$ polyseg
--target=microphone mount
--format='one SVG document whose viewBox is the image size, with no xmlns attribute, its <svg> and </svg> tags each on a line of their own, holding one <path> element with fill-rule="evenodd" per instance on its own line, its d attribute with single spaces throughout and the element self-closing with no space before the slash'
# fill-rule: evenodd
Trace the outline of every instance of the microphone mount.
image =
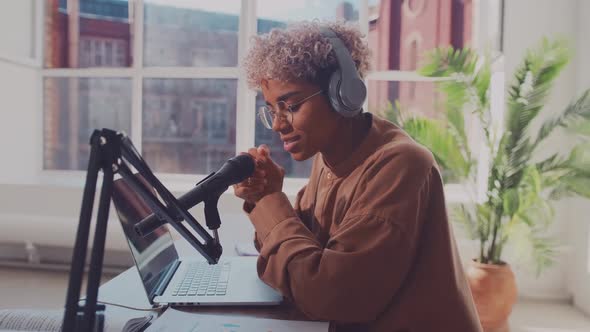
<svg viewBox="0 0 590 332">
<path fill-rule="evenodd" d="M 221 222 L 217 210 L 217 203 L 221 194 L 227 190 L 229 186 L 241 182 L 254 173 L 255 167 L 255 162 L 253 158 L 247 154 L 243 154 L 227 160 L 217 172 L 212 173 L 201 181 L 192 189 L 183 195 L 178 197 L 178 202 L 180 206 L 188 209 L 202 202 L 205 204 L 205 215 L 208 228 L 213 231 L 216 239 L 218 239 L 216 231 L 220 226 Z M 134 226 L 134 231 L 141 236 L 145 236 L 169 221 L 159 216 L 158 213 L 152 213 L 144 218 Z M 177 221 L 181 221 L 185 218 L 178 213 L 173 213 L 173 218 Z"/>
<path fill-rule="evenodd" d="M 188 211 L 156 177 L 130 140 L 125 134 L 104 128 L 93 132 L 90 139 L 91 148 L 74 250 L 72 260 L 62 328 L 62 332 L 83 331 L 104 331 L 104 305 L 97 305 L 98 288 L 100 284 L 109 211 L 112 196 L 114 174 L 119 174 L 142 198 L 159 218 L 165 221 L 173 227 L 211 264 L 217 264 L 222 253 L 222 249 L 217 232 L 221 221 L 217 207 L 218 200 L 223 191 L 214 193 L 205 200 L 205 217 L 209 228 L 213 230 L 214 236 L 204 229 Z M 86 300 L 84 305 L 80 305 L 80 296 L 93 209 L 98 174 L 102 169 L 103 177 L 87 282 Z M 132 165 L 138 172 L 155 190 L 165 204 L 146 188 L 134 174 L 128 164 Z M 182 223 L 184 219 L 203 240 L 199 241 Z"/>
</svg>

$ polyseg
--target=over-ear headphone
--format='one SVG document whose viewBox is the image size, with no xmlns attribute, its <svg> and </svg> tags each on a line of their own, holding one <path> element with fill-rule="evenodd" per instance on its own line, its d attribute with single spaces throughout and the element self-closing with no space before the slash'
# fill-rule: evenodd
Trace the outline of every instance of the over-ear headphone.
<svg viewBox="0 0 590 332">
<path fill-rule="evenodd" d="M 321 27 L 321 33 L 330 43 L 337 60 L 339 68 L 331 74 L 329 81 L 327 93 L 331 104 L 335 111 L 345 117 L 353 117 L 361 113 L 363 104 L 366 97 L 366 87 L 358 72 L 355 64 L 348 50 L 342 41 L 333 30 L 327 27 Z"/>
</svg>

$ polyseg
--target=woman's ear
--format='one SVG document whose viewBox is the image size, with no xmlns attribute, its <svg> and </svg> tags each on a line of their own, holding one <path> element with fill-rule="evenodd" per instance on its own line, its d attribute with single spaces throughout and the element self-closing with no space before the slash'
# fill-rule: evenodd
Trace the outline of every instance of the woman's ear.
<svg viewBox="0 0 590 332">
<path fill-rule="evenodd" d="M 266 88 L 267 90 L 268 88 L 268 80 L 264 79 L 263 79 L 260 84 L 261 91 L 260 89 L 261 93 L 262 91 L 262 87 Z"/>
</svg>

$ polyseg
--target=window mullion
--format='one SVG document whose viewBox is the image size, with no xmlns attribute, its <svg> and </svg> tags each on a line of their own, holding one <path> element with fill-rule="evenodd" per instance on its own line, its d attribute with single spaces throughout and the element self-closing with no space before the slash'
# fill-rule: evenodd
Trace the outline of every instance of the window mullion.
<svg viewBox="0 0 590 332">
<path fill-rule="evenodd" d="M 367 75 L 368 80 L 391 81 L 397 81 L 420 82 L 430 82 L 450 80 L 450 78 L 442 77 L 429 77 L 421 75 L 415 71 L 388 70 L 390 71 L 370 71 Z"/>
<path fill-rule="evenodd" d="M 131 132 L 130 136 L 138 151 L 142 151 L 142 111 L 143 105 L 143 36 L 144 0 L 137 0 L 133 17 L 133 28 L 133 37 L 134 35 L 132 50 L 133 57 L 132 72 L 132 95 Z"/>
<path fill-rule="evenodd" d="M 361 32 L 364 36 L 367 44 L 369 43 L 369 32 L 368 9 L 368 0 L 361 0 L 359 8 L 359 28 Z M 367 88 L 367 96 L 363 104 L 363 108 L 366 112 L 369 107 L 368 102 L 369 104 L 369 82 L 368 77 L 365 76 L 364 81 L 365 85 Z"/>
<path fill-rule="evenodd" d="M 246 151 L 255 144 L 255 93 L 249 90 L 247 84 L 245 77 L 240 77 L 237 84 L 236 127 L 236 153 Z M 238 63 L 246 53 L 249 46 L 249 39 L 256 34 L 256 1 L 248 0 L 242 0 L 241 7 L 238 46 Z"/>
<path fill-rule="evenodd" d="M 359 26 L 360 32 L 365 36 L 365 40 L 368 44 L 369 29 L 368 14 L 368 0 L 361 0 L 359 6 Z"/>
</svg>

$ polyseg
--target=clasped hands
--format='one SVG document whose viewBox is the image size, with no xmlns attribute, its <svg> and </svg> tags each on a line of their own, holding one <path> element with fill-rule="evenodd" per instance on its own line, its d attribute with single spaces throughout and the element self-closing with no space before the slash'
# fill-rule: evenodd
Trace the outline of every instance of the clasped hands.
<svg viewBox="0 0 590 332">
<path fill-rule="evenodd" d="M 256 166 L 255 171 L 252 176 L 240 183 L 234 185 L 234 191 L 236 196 L 244 199 L 246 203 L 255 204 L 265 196 L 273 193 L 282 191 L 283 181 L 285 173 L 284 168 L 275 163 L 270 156 L 270 149 L 264 144 L 256 148 L 250 148 L 247 153 L 255 160 Z"/>
</svg>

